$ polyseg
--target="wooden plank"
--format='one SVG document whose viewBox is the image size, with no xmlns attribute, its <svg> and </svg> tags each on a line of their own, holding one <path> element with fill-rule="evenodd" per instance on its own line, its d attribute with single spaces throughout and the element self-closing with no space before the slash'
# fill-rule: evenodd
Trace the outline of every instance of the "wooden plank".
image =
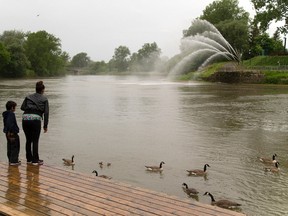
<svg viewBox="0 0 288 216">
<path fill-rule="evenodd" d="M 133 190 L 128 193 L 122 193 L 121 190 L 117 190 L 113 189 L 111 194 L 111 188 L 107 187 L 101 190 L 102 189 L 98 187 L 97 190 L 101 192 L 99 196 L 101 196 L 101 194 L 108 194 L 108 198 L 113 196 L 113 202 L 123 202 L 124 206 L 129 206 L 133 201 L 133 205 L 134 209 L 136 207 L 145 209 L 145 207 L 149 208 L 149 209 L 154 208 L 153 210 L 154 214 L 162 215 L 164 213 L 173 215 L 177 214 L 177 209 L 175 211 L 175 205 L 174 207 L 170 205 L 166 207 L 162 205 L 163 203 L 158 202 L 157 204 L 153 201 L 152 203 L 150 198 L 145 200 L 141 200 L 142 198 L 142 194 L 135 196 L 131 196 L 131 193 L 133 193 Z M 97 186 L 99 186 L 98 181 L 96 186 L 95 183 L 92 187 L 88 187 L 86 179 L 85 181 L 81 182 L 81 184 L 87 184 L 80 190 L 85 190 L 85 188 L 89 190 L 84 191 L 87 195 L 91 194 L 96 195 L 93 192 Z M 63 183 L 65 187 L 69 187 L 70 186 Z M 160 206 L 161 211 L 158 211 L 159 207 Z M 97 180 L 101 181 L 101 179 L 97 178 Z M 78 179 L 74 179 L 73 178 L 73 183 L 74 181 Z M 53 182 L 54 185 L 58 182 Z M 139 202 L 139 206 L 138 207 L 137 202 Z M 115 200 L 115 197 L 119 199 Z M 182 215 L 179 212 L 178 213 L 178 214 Z M 55 175 L 52 177 L 55 178 Z M 147 209 L 146 209 L 147 212 L 149 210 Z M 184 215 L 188 212 L 184 213 Z"/>
<path fill-rule="evenodd" d="M 35 211 L 45 215 L 82 215 L 165 215 L 169 216 L 174 215 L 203 215 L 239 216 L 244 214 L 204 204 L 186 199 L 182 199 L 162 193 L 156 192 L 138 187 L 134 187 L 130 185 L 85 174 L 46 165 L 40 166 L 36 166 L 23 164 L 18 167 L 12 167 L 0 162 L 0 205 L 2 204 L 1 199 L 10 202 L 16 198 L 19 210 L 21 207 L 35 213 Z M 5 205 L 8 209 L 12 205 Z"/>
<path fill-rule="evenodd" d="M 34 186 L 30 186 L 22 182 L 18 184 L 22 189 L 23 188 L 21 193 L 20 198 L 25 199 L 26 204 L 29 208 L 36 209 L 40 212 L 44 213 L 46 212 L 45 208 L 49 207 L 50 210 L 55 210 L 55 213 L 62 213 L 68 215 L 73 215 L 77 213 L 85 215 L 97 215 L 97 212 L 102 212 L 98 215 L 104 214 L 108 214 L 110 212 L 105 212 L 98 208 L 94 206 L 93 207 L 96 211 L 91 211 L 83 202 L 75 203 L 70 201 L 69 196 L 61 195 L 61 191 L 58 196 L 52 192 L 49 192 L 49 186 L 45 191 L 45 186 L 39 189 Z M 1 186 L 5 180 L 0 177 L 0 191 L 0 197 L 1 195 Z M 38 197 L 41 189 L 41 195 L 43 198 Z M 10 179 L 10 183 L 13 183 L 13 179 Z M 52 203 L 48 200 L 53 200 L 54 203 Z M 31 188 L 28 190 L 24 189 L 26 188 Z M 53 204 L 57 202 L 57 205 Z M 39 201 L 40 203 L 42 205 L 39 205 Z M 17 184 L 15 181 L 14 184 Z M 14 193 L 9 193 L 12 194 Z"/>
<path fill-rule="evenodd" d="M 157 202 L 157 198 L 161 197 L 159 195 L 161 194 L 162 196 L 160 201 L 164 201 L 162 199 L 166 199 L 164 204 L 167 204 L 167 200 L 169 206 L 173 205 L 173 208 L 175 208 L 175 203 L 177 206 L 177 204 L 181 207 L 187 207 L 191 208 L 191 204 L 193 206 L 190 200 L 186 200 L 184 203 L 182 199 L 179 203 L 179 198 L 170 196 L 156 192 L 154 192 L 140 188 L 131 187 L 131 186 L 124 185 L 124 189 L 126 186 L 128 189 L 128 196 L 134 193 L 140 194 L 143 199 L 143 194 L 148 195 L 147 199 L 149 200 L 153 199 L 153 202 Z M 213 212 L 215 213 L 215 211 L 220 210 L 221 215 L 225 215 L 225 211 L 228 211 L 228 215 L 234 214 L 229 210 L 223 210 L 217 207 L 210 206 L 210 213 Z M 109 184 L 109 187 L 106 189 L 108 190 L 112 189 L 111 188 L 111 184 L 113 186 L 113 183 L 109 180 L 104 180 L 106 179 L 101 180 L 97 177 L 97 186 L 101 185 L 100 184 L 100 183 Z M 204 211 L 207 211 L 207 206 L 208 205 L 197 202 L 197 205 L 194 205 L 196 207 L 202 206 L 204 209 Z M 77 173 L 71 173 L 70 176 L 77 176 Z M 121 189 L 123 189 L 123 185 L 121 182 Z M 84 180 L 86 183 L 87 181 L 86 176 Z M 236 215 L 239 215 L 239 213 L 235 211 Z M 194 209 L 195 211 L 200 210 L 198 209 Z M 79 180 L 83 175 L 79 178 L 76 178 Z M 115 190 L 113 187 L 113 192 Z M 129 189 L 133 188 L 132 189 L 132 190 Z"/>
</svg>

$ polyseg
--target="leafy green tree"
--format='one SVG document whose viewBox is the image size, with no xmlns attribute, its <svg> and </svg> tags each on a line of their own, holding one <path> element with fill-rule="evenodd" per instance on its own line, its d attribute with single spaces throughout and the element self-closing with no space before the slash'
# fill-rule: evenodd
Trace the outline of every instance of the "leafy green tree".
<svg viewBox="0 0 288 216">
<path fill-rule="evenodd" d="M 249 35 L 248 26 L 249 17 L 249 13 L 245 11 L 241 6 L 240 8 L 238 0 L 219 0 L 215 1 L 207 6 L 200 17 L 200 19 L 206 20 L 211 23 L 220 31 L 223 36 L 234 48 L 243 53 L 248 52 L 249 48 L 248 39 Z"/>
<path fill-rule="evenodd" d="M 260 24 L 260 29 L 264 31 L 268 29 L 271 22 L 274 21 L 276 22 L 285 20 L 284 21 L 286 22 L 279 28 L 282 34 L 283 33 L 288 33 L 288 0 L 251 0 L 253 4 L 256 11 L 256 19 Z"/>
<path fill-rule="evenodd" d="M 283 47 L 282 42 L 274 33 L 274 36 L 272 37 L 268 37 L 270 36 L 266 33 L 263 33 L 255 38 L 255 43 L 257 44 L 256 48 L 257 48 L 256 52 L 258 52 L 257 55 L 274 55 L 283 52 Z"/>
<path fill-rule="evenodd" d="M 67 62 L 65 62 L 66 54 L 62 54 L 60 39 L 55 37 L 54 35 L 50 34 L 45 31 L 39 31 L 34 33 L 29 33 L 25 45 L 26 54 L 31 64 L 31 68 L 35 73 L 36 75 L 41 76 L 50 76 L 59 75 L 64 73 L 64 68 Z"/>
<path fill-rule="evenodd" d="M 155 42 L 151 43 L 145 43 L 142 47 L 142 48 L 138 50 L 137 59 L 139 64 L 140 64 L 143 71 L 151 71 L 155 69 L 155 66 L 158 61 L 159 63 L 160 58 L 161 50 Z"/>
<path fill-rule="evenodd" d="M 243 19 L 244 20 L 231 20 L 223 21 L 216 25 L 216 28 L 221 32 L 223 36 L 230 44 L 233 48 L 237 50 L 245 56 L 246 56 L 249 51 L 249 29 L 247 21 Z"/>
<path fill-rule="evenodd" d="M 111 70 L 115 70 L 119 72 L 123 72 L 128 70 L 129 63 L 130 59 L 129 60 L 130 52 L 130 51 L 128 47 L 124 46 L 119 46 L 119 47 L 115 49 L 114 54 L 112 58 L 109 63 L 111 68 L 112 67 L 114 68 Z"/>
<path fill-rule="evenodd" d="M 89 70 L 91 74 L 100 74 L 108 72 L 108 65 L 103 61 L 98 61 L 96 62 L 92 62 L 89 67 Z"/>
<path fill-rule="evenodd" d="M 8 52 L 6 48 L 3 44 L 3 43 L 0 42 L 0 71 L 2 71 L 5 66 L 9 64 L 7 63 L 9 63 L 11 58 L 10 59 L 10 55 L 9 50 Z"/>
<path fill-rule="evenodd" d="M 218 24 L 223 21 L 232 20 L 246 20 L 247 23 L 249 18 L 249 13 L 245 11 L 242 7 L 239 7 L 239 3 L 238 0 L 216 0 L 207 6 L 203 12 L 203 15 L 200 16 L 200 19 L 202 19 L 206 20 L 215 25 Z"/>
<path fill-rule="evenodd" d="M 26 55 L 24 46 L 26 39 L 26 33 L 20 32 L 22 31 L 18 31 L 12 30 L 14 31 L 4 31 L 2 35 L 0 35 L 0 40 L 4 45 L 9 53 L 10 57 L 10 60 L 8 64 L 3 68 L 2 69 L 2 76 L 9 77 L 21 77 L 25 76 L 28 69 L 30 65 L 30 63 Z"/>
<path fill-rule="evenodd" d="M 88 53 L 82 52 L 77 54 L 72 58 L 71 62 L 71 66 L 74 67 L 80 68 L 87 67 L 90 61 L 90 59 L 87 54 Z"/>
</svg>

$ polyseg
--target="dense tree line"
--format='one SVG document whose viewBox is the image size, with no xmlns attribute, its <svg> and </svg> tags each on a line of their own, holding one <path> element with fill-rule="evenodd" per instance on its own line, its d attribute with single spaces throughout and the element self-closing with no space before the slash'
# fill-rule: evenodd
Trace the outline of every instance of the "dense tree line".
<svg viewBox="0 0 288 216">
<path fill-rule="evenodd" d="M 65 67 L 68 61 L 69 56 L 66 52 L 62 52 L 61 47 L 60 39 L 59 39 L 45 31 L 40 31 L 33 33 L 24 33 L 20 31 L 14 31 L 5 31 L 0 37 L 0 77 L 7 77 L 52 76 L 61 75 L 65 73 Z"/>
<path fill-rule="evenodd" d="M 114 50 L 114 54 L 109 62 L 100 61 L 92 61 L 86 52 L 77 53 L 71 60 L 67 52 L 61 50 L 61 40 L 45 31 L 31 32 L 26 33 L 13 30 L 15 31 L 5 31 L 0 36 L 0 77 L 7 77 L 55 76 L 64 74 L 71 71 L 85 73 L 89 74 L 134 72 L 167 71 L 179 60 L 179 54 L 168 60 L 161 59 L 161 50 L 155 42 L 151 43 L 146 43 L 136 52 L 132 54 L 127 46 L 121 45 Z M 249 13 L 239 6 L 238 0 L 216 0 L 205 8 L 202 15 L 196 19 L 206 20 L 213 24 L 233 47 L 242 54 L 242 59 L 247 59 L 259 55 L 281 55 L 287 52 L 284 42 L 281 38 L 281 34 L 288 32 L 288 0 L 250 0 L 254 5 L 256 12 L 256 16 L 252 19 L 249 18 Z M 188 29 L 183 30 L 183 38 L 191 36 L 206 30 L 193 25 L 193 21 Z M 268 35 L 267 30 L 272 21 L 284 21 L 284 25 L 279 27 L 272 37 Z"/>
</svg>

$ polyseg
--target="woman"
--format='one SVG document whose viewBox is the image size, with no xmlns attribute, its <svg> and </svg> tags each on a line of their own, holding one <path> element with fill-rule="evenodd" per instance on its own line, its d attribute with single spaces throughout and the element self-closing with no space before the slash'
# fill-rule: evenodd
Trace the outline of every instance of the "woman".
<svg viewBox="0 0 288 216">
<path fill-rule="evenodd" d="M 43 81 L 38 81 L 36 84 L 36 92 L 26 97 L 23 102 L 20 109 L 24 111 L 22 121 L 22 126 L 25 134 L 26 140 L 26 154 L 27 164 L 39 165 L 43 165 L 43 160 L 40 160 L 38 151 L 39 141 L 41 130 L 41 121 L 44 116 L 44 123 L 43 125 L 44 133 L 46 133 L 48 129 L 49 111 L 49 106 L 48 99 L 43 95 L 45 88 Z"/>
</svg>

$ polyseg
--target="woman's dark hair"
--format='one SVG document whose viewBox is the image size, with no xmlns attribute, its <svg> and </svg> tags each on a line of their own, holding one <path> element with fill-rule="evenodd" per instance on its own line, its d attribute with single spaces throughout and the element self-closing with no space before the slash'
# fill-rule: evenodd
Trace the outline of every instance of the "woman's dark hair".
<svg viewBox="0 0 288 216">
<path fill-rule="evenodd" d="M 42 93 L 42 92 L 45 88 L 45 84 L 44 86 L 43 81 L 38 81 L 36 84 L 36 92 L 38 93 Z"/>
<path fill-rule="evenodd" d="M 8 101 L 6 104 L 6 110 L 8 111 L 9 110 L 13 110 L 11 109 L 17 106 L 16 102 L 12 101 Z"/>
</svg>

